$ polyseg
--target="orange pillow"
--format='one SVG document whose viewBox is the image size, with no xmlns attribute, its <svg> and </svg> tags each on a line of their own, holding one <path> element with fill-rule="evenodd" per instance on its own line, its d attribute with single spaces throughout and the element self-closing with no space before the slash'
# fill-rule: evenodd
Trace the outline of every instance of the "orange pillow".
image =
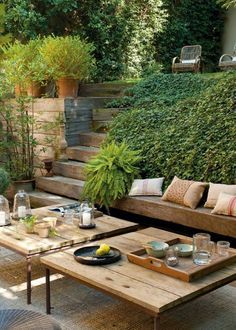
<svg viewBox="0 0 236 330">
<path fill-rule="evenodd" d="M 207 185 L 207 183 L 179 179 L 179 178 L 175 176 L 170 185 L 169 185 L 162 198 L 162 200 L 173 202 L 182 205 L 195 209 L 199 203 L 203 195 L 203 193 Z"/>
</svg>

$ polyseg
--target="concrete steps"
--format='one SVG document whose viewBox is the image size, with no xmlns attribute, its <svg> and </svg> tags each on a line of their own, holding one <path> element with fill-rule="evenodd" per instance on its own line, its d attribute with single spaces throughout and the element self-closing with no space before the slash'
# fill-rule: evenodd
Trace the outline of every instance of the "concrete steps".
<svg viewBox="0 0 236 330">
<path fill-rule="evenodd" d="M 84 181 L 66 177 L 60 176 L 55 176 L 51 177 L 40 177 L 36 178 L 36 185 L 37 189 L 55 194 L 57 195 L 64 196 L 78 200 L 82 192 L 84 184 Z"/>
<path fill-rule="evenodd" d="M 80 180 L 85 181 L 85 176 L 84 169 L 86 165 L 85 163 L 74 161 L 57 161 L 53 163 L 53 174 L 71 178 L 72 178 Z"/>
<path fill-rule="evenodd" d="M 99 148 L 95 147 L 81 146 L 73 146 L 75 147 L 71 147 L 67 148 L 66 153 L 69 159 L 74 160 L 76 160 L 82 162 L 87 162 L 93 157 L 97 155 L 99 151 Z"/>
<path fill-rule="evenodd" d="M 89 146 L 96 147 L 100 148 L 99 147 L 104 140 L 106 136 L 106 134 L 91 132 L 87 133 L 81 133 L 79 136 L 79 145 L 84 146 Z"/>
<path fill-rule="evenodd" d="M 133 83 L 111 83 L 107 82 L 109 83 L 105 83 L 85 84 L 81 85 L 79 89 L 79 96 L 84 96 L 89 97 L 94 96 L 92 97 L 98 96 L 102 97 L 113 96 L 120 97 L 124 96 L 124 92 L 126 88 L 134 86 L 133 85 Z"/>
</svg>

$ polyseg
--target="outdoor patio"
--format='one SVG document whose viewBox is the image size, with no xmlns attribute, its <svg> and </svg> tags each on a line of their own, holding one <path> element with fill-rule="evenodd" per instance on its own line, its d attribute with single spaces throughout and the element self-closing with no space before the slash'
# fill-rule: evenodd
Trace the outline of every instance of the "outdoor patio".
<svg viewBox="0 0 236 330">
<path fill-rule="evenodd" d="M 51 286 L 52 296 L 52 305 L 56 308 L 52 310 L 52 318 L 58 321 L 64 330 L 94 330 L 92 329 L 107 330 L 113 329 L 122 330 L 146 330 L 153 329 L 153 319 L 142 311 L 118 300 L 115 300 L 99 292 L 62 277 L 54 273 Z M 161 325 L 164 330 L 196 330 L 198 329 L 231 330 L 235 329 L 236 319 L 236 291 L 235 284 L 226 286 L 166 313 L 161 320 Z M 8 250 L 0 248 L 0 267 L 1 271 L 0 284 L 0 304 L 6 308 L 11 308 L 28 309 L 40 312 L 45 314 L 45 287 L 44 270 L 38 261 L 33 261 L 33 281 L 32 306 L 26 305 L 25 259 Z"/>
</svg>

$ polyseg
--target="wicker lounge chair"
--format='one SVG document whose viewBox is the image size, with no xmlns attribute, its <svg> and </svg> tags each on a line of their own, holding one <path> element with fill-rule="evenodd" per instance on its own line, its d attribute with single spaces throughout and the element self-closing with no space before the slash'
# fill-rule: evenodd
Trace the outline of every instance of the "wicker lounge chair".
<svg viewBox="0 0 236 330">
<path fill-rule="evenodd" d="M 194 45 L 190 46 L 185 46 L 182 48 L 180 58 L 178 57 L 173 58 L 172 65 L 172 71 L 173 73 L 182 72 L 196 72 L 194 73 L 201 71 L 202 68 L 201 63 L 201 55 L 202 47 L 199 45 Z"/>
<path fill-rule="evenodd" d="M 236 45 L 235 43 L 233 53 L 232 55 L 228 54 L 224 54 L 220 57 L 219 62 L 219 67 L 221 70 L 225 70 L 236 69 Z"/>
</svg>

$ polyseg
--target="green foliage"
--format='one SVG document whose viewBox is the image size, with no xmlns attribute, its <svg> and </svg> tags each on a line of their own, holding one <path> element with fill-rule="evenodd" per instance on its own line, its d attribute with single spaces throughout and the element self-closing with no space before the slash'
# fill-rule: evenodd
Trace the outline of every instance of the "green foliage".
<svg viewBox="0 0 236 330">
<path fill-rule="evenodd" d="M 105 206 L 107 208 L 117 199 L 119 199 L 126 195 L 130 188 L 134 179 L 138 176 L 138 171 L 137 164 L 139 161 L 138 152 L 129 150 L 125 142 L 119 145 L 112 143 L 101 148 L 99 154 L 86 165 L 86 172 L 87 176 L 83 192 L 83 195 L 94 203 L 95 202 Z"/>
<path fill-rule="evenodd" d="M 0 194 L 3 195 L 5 191 L 6 191 L 10 184 L 10 180 L 8 172 L 4 169 L 5 168 L 0 167 Z"/>
<path fill-rule="evenodd" d="M 197 0 L 180 0 L 182 1 L 165 0 L 163 3 L 163 7 L 167 10 L 169 15 L 167 23 L 163 25 L 163 29 L 160 33 L 159 30 L 156 35 L 156 41 L 157 57 L 158 61 L 162 62 L 166 70 L 169 71 L 171 67 L 171 61 L 173 57 L 180 55 L 181 48 L 186 45 L 200 44 L 202 47 L 202 54 L 205 65 L 205 69 L 215 69 L 218 63 L 219 58 L 222 52 L 221 45 L 221 38 L 224 28 L 224 11 L 219 4 L 217 4 L 215 0 Z"/>
<path fill-rule="evenodd" d="M 11 35 L 9 34 L 7 34 L 6 35 L 4 26 L 5 20 L 6 15 L 5 8 L 4 4 L 0 4 L 0 45 L 8 42 L 11 40 Z"/>
<path fill-rule="evenodd" d="M 164 76 L 156 76 L 156 86 L 162 86 L 163 96 L 157 95 L 157 87 L 148 91 L 145 81 L 135 88 L 139 91 L 139 98 L 135 95 L 134 105 L 141 104 L 142 106 L 121 112 L 113 121 L 107 142 L 114 140 L 118 143 L 124 140 L 132 150 L 140 149 L 142 177 L 152 177 L 165 176 L 167 185 L 175 175 L 187 179 L 227 183 L 234 183 L 236 176 L 236 147 L 235 143 L 236 129 L 236 114 L 235 110 L 236 96 L 235 73 L 223 73 L 214 80 L 208 77 L 193 75 L 177 75 L 181 81 L 177 84 L 173 81 L 173 86 L 166 84 L 166 92 L 162 83 Z M 176 75 L 167 75 L 166 79 L 171 76 L 175 79 Z M 186 83 L 188 78 L 190 83 Z M 195 85 L 192 83 L 196 79 Z M 202 79 L 202 85 L 199 80 Z M 184 93 L 184 85 L 186 90 Z M 133 99 L 131 96 L 131 104 Z"/>
<path fill-rule="evenodd" d="M 44 39 L 42 45 L 40 49 L 40 53 L 47 66 L 50 73 L 50 76 L 54 79 L 65 77 L 75 78 L 81 81 L 87 79 L 91 71 L 94 67 L 95 62 L 92 54 L 94 47 L 89 43 L 80 39 L 80 37 L 76 36 L 57 37 L 49 36 Z"/>
<path fill-rule="evenodd" d="M 236 7 L 236 0 L 218 0 L 217 2 L 225 8 Z"/>
<path fill-rule="evenodd" d="M 214 83 L 216 79 L 211 77 L 207 78 L 206 76 L 198 74 L 199 75 L 194 75 L 190 73 L 183 74 L 154 74 L 141 81 L 141 82 L 126 90 L 126 94 L 129 95 L 121 99 L 110 102 L 107 106 L 110 107 L 141 107 L 147 108 L 151 106 L 160 106 L 164 105 L 169 106 L 173 105 L 177 102 L 185 99 L 199 94 L 199 92 L 203 91 L 209 86 Z"/>
<path fill-rule="evenodd" d="M 34 126 L 35 120 L 29 110 L 29 105 L 30 99 L 23 97 L 17 98 L 15 104 L 6 99 L 6 94 L 0 89 L 0 121 L 2 124 L 0 127 L 0 150 L 1 160 L 4 164 L 4 166 L 10 176 L 11 180 L 25 180 L 34 178 L 35 169 L 34 162 L 36 154 L 36 147 L 38 146 L 38 142 L 34 137 Z M 6 85 L 4 85 L 4 90 L 6 89 Z"/>
<path fill-rule="evenodd" d="M 48 75 L 46 66 L 40 53 L 39 52 L 39 48 L 42 42 L 39 38 L 32 40 L 30 40 L 27 44 L 23 44 L 16 40 L 13 44 L 8 44 L 2 47 L 3 54 L 2 67 L 4 70 L 6 78 L 12 85 L 19 84 L 22 88 L 26 88 L 33 82 L 41 82 L 46 79 L 47 75 Z"/>
</svg>

